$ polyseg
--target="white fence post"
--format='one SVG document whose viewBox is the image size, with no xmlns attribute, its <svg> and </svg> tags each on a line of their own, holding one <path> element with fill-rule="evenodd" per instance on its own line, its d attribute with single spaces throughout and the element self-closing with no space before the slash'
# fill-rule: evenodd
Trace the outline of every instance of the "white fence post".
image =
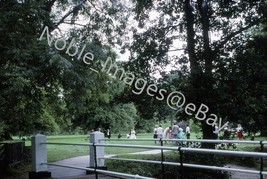
<svg viewBox="0 0 267 179">
<path fill-rule="evenodd" d="M 90 146 L 90 162 L 89 167 L 91 168 L 95 168 L 95 164 L 97 165 L 96 168 L 105 168 L 104 163 L 104 159 L 100 159 L 104 157 L 104 147 L 102 146 Z M 90 135 L 90 143 L 97 144 L 104 144 L 104 140 L 100 140 L 100 139 L 104 139 L 104 133 L 98 132 L 92 132 Z M 95 160 L 96 157 L 96 162 Z"/>
<path fill-rule="evenodd" d="M 41 134 L 37 134 L 31 138 L 31 147 L 32 165 L 32 172 L 29 173 L 29 179 L 33 178 L 44 177 L 51 177 L 51 172 L 46 171 L 48 170 L 47 165 L 41 163 L 47 163 L 47 157 L 46 144 L 40 144 L 46 142 L 46 136 Z"/>
</svg>

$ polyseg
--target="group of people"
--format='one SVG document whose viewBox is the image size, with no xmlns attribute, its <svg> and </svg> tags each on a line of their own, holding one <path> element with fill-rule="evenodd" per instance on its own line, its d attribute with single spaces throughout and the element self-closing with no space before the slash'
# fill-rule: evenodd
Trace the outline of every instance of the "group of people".
<svg viewBox="0 0 267 179">
<path fill-rule="evenodd" d="M 107 137 L 109 140 L 111 137 L 111 130 L 110 129 L 104 130 L 102 128 L 98 128 L 97 131 L 100 132 L 104 133 L 105 137 Z M 136 133 L 134 129 L 135 128 L 132 128 L 129 133 L 130 134 L 128 134 L 125 136 L 129 139 L 136 139 Z M 118 138 L 120 138 L 123 136 L 120 134 L 119 133 Z M 93 129 L 92 132 L 94 131 Z"/>
<path fill-rule="evenodd" d="M 226 140 L 230 139 L 231 133 L 235 133 L 238 139 L 241 140 L 242 140 L 244 135 L 243 134 L 243 126 L 242 128 L 241 124 L 238 124 L 236 128 L 232 128 L 230 129 L 227 127 L 224 128 L 223 133 L 222 139 Z M 217 125 L 216 124 L 213 132 L 215 135 L 215 139 L 219 139 L 219 130 Z"/>
<path fill-rule="evenodd" d="M 180 127 L 176 121 L 172 126 L 166 127 L 165 129 L 160 125 L 155 125 L 154 129 L 153 130 L 153 138 L 156 139 L 164 139 L 166 144 L 167 142 L 166 138 L 167 139 L 186 139 L 190 139 L 190 132 L 191 134 L 190 128 L 188 124 L 185 125 L 185 133 L 184 130 L 181 126 Z M 243 129 L 241 125 L 242 124 L 238 124 L 237 128 L 235 128 L 229 129 L 228 127 L 224 128 L 222 139 L 226 140 L 230 139 L 231 132 L 232 133 L 236 133 L 238 139 L 241 140 L 243 139 Z M 129 139 L 136 139 L 136 133 L 134 129 L 135 128 L 132 128 L 129 133 L 126 137 Z M 217 125 L 216 125 L 213 132 L 215 136 L 215 139 L 219 139 L 219 130 Z M 104 131 L 106 137 L 109 139 L 111 138 L 111 131 L 112 130 L 108 129 Z M 102 132 L 102 128 L 98 128 L 98 132 Z M 119 138 L 121 138 L 122 137 L 120 133 L 118 137 Z M 155 144 L 157 141 L 158 140 L 155 140 Z"/>
<path fill-rule="evenodd" d="M 168 127 L 164 129 L 163 129 L 161 125 L 155 125 L 154 129 L 153 130 L 153 138 L 156 139 L 180 139 L 184 139 L 186 135 L 187 140 L 188 139 L 190 139 L 190 128 L 188 124 L 186 124 L 185 131 L 184 133 L 184 129 L 180 126 L 179 127 L 176 121 L 173 126 Z M 166 143 L 168 142 L 165 140 L 165 144 Z M 155 144 L 157 141 L 155 140 Z"/>
</svg>

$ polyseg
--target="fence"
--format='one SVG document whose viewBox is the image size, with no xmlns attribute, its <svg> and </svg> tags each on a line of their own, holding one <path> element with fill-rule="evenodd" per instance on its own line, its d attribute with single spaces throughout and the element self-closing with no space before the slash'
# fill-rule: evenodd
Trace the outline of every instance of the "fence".
<svg viewBox="0 0 267 179">
<path fill-rule="evenodd" d="M 263 159 L 267 157 L 267 153 L 263 153 L 264 144 L 267 144 L 267 141 L 249 141 L 219 140 L 175 139 L 171 139 L 171 141 L 175 141 L 215 143 L 234 143 L 253 144 L 257 144 L 261 146 L 261 152 L 255 152 L 233 151 L 210 149 L 189 148 L 177 146 L 173 147 L 163 146 L 163 142 L 164 140 L 160 140 L 161 146 L 137 145 L 106 144 L 104 142 L 105 140 L 114 141 L 114 140 L 121 141 L 125 140 L 138 141 L 155 141 L 155 139 L 104 139 L 104 134 L 99 132 L 94 132 L 90 134 L 90 143 L 68 143 L 46 142 L 46 136 L 38 134 L 38 135 L 32 137 L 32 160 L 33 172 L 30 173 L 30 178 L 36 178 L 37 175 L 42 175 L 51 176 L 51 173 L 47 172 L 47 166 L 49 165 L 61 167 L 65 167 L 75 169 L 83 170 L 94 173 L 97 179 L 99 174 L 101 174 L 119 177 L 136 178 L 150 178 L 148 177 L 128 174 L 116 172 L 109 171 L 104 169 L 105 168 L 104 161 L 107 160 L 115 160 L 136 162 L 160 164 L 163 170 L 164 165 L 170 165 L 179 167 L 180 171 L 181 178 L 183 178 L 183 167 L 194 168 L 223 171 L 230 172 L 243 172 L 247 173 L 258 174 L 260 177 L 262 179 L 264 175 L 267 175 L 267 171 L 263 171 L 264 167 Z M 229 155 L 251 157 L 260 157 L 260 170 L 252 170 L 231 168 L 215 166 L 184 163 L 183 160 L 184 153 L 195 153 L 206 154 L 225 155 Z M 67 145 L 90 146 L 90 157 L 89 168 L 65 165 L 61 165 L 53 164 L 47 162 L 46 145 Z M 115 147 L 134 148 L 153 149 L 157 149 L 161 150 L 161 161 L 147 160 L 141 160 L 121 158 L 108 158 L 104 156 L 104 147 Z M 179 153 L 179 163 L 173 162 L 167 162 L 163 160 L 163 150 L 178 151 Z"/>
<path fill-rule="evenodd" d="M 14 142 L 1 142 L 0 145 L 0 168 L 5 168 L 3 167 L 15 165 L 22 162 L 25 148 L 25 142 L 23 141 L 18 141 Z"/>
</svg>

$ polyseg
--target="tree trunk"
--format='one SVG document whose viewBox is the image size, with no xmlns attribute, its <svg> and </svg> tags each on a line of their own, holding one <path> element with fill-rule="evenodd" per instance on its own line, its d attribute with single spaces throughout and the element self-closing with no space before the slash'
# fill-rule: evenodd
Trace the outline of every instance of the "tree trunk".
<svg viewBox="0 0 267 179">
<path fill-rule="evenodd" d="M 204 74 L 202 70 L 201 70 L 195 50 L 195 41 L 194 20 L 194 16 L 193 12 L 194 8 L 190 3 L 190 0 L 186 0 L 185 3 L 186 31 L 187 29 L 187 45 L 190 65 L 191 75 L 191 82 L 194 92 L 195 98 L 196 96 L 195 104 L 199 105 L 200 103 L 204 103 L 210 107 L 214 106 L 213 105 L 212 98 L 215 95 L 212 95 L 213 88 L 212 81 L 213 81 L 212 74 L 212 64 L 213 58 L 212 51 L 210 47 L 209 30 L 209 25 L 208 8 L 206 3 L 202 0 L 198 0 L 198 10 L 200 14 L 200 22 L 202 26 L 203 36 L 204 50 L 203 59 L 205 63 L 204 70 Z M 206 119 L 202 123 L 202 130 L 204 139 L 214 139 L 213 126 L 206 124 Z M 202 148 L 215 148 L 215 145 L 212 143 L 203 143 Z"/>
<path fill-rule="evenodd" d="M 185 3 L 185 12 L 186 22 L 187 40 L 187 47 L 190 65 L 191 81 L 192 85 L 196 92 L 201 88 L 201 84 L 200 79 L 201 81 L 202 72 L 198 62 L 197 57 L 195 50 L 195 40 L 194 19 L 193 8 L 190 3 L 190 0 L 186 0 Z"/>
<path fill-rule="evenodd" d="M 211 125 L 207 125 L 206 122 L 207 121 L 203 121 L 201 126 L 202 128 L 203 135 L 203 139 L 210 139 L 214 140 L 215 138 L 215 136 L 213 132 L 213 127 Z M 202 146 L 200 147 L 205 148 L 209 148 L 213 149 L 215 148 L 215 144 L 213 143 L 202 143 Z"/>
</svg>

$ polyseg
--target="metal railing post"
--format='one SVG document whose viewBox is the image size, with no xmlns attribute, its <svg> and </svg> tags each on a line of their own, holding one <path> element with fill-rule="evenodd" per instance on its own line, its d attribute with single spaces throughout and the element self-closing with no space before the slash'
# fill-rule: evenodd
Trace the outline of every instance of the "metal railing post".
<svg viewBox="0 0 267 179">
<path fill-rule="evenodd" d="M 263 157 L 261 157 L 260 160 L 260 179 L 263 179 L 263 173 L 262 175 L 264 162 L 263 160 Z M 264 152 L 264 145 L 262 139 L 260 142 L 261 148 L 261 152 Z"/>
<path fill-rule="evenodd" d="M 163 178 L 165 173 L 164 168 L 164 163 L 163 165 L 164 158 L 163 149 L 161 149 L 161 167 L 162 171 L 161 174 L 162 172 L 162 176 Z M 163 142 L 162 138 L 160 138 L 160 142 L 161 146 L 163 146 Z"/>
<path fill-rule="evenodd" d="M 32 170 L 33 171 L 29 172 L 29 179 L 32 179 L 46 177 L 51 177 L 51 172 L 48 172 L 48 168 L 47 165 L 41 163 L 47 163 L 47 157 L 46 144 L 42 144 L 46 142 L 46 136 L 41 134 L 37 134 L 31 138 L 31 146 L 32 164 Z"/>
<path fill-rule="evenodd" d="M 180 146 L 179 145 L 178 149 L 180 160 L 180 169 L 181 179 L 183 179 L 183 151 L 182 151 Z"/>
</svg>

